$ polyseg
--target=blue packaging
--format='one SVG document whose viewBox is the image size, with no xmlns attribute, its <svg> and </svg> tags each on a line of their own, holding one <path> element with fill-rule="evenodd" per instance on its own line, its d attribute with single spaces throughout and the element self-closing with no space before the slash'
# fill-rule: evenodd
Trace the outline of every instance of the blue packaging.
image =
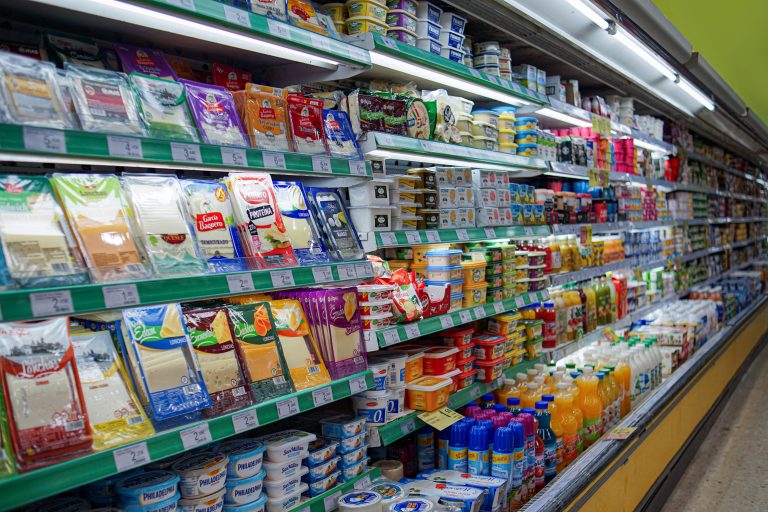
<svg viewBox="0 0 768 512">
<path fill-rule="evenodd" d="M 313 467 L 322 464 L 326 462 L 335 456 L 339 443 L 334 441 L 319 438 L 309 444 L 309 454 L 307 458 L 307 463 L 309 467 Z"/>
<path fill-rule="evenodd" d="M 321 464 L 309 468 L 308 475 L 308 480 L 311 482 L 316 482 L 324 479 L 336 471 L 341 458 L 337 456 Z"/>
<path fill-rule="evenodd" d="M 357 449 L 346 454 L 342 455 L 341 459 L 342 467 L 347 468 L 354 465 L 360 461 L 366 458 L 367 454 L 367 446 L 364 445 Z"/>
<path fill-rule="evenodd" d="M 362 159 L 363 156 L 353 132 L 349 118 L 346 112 L 338 110 L 323 109 L 323 128 L 325 133 L 327 145 L 329 149 L 331 156 L 339 158 L 351 158 Z"/>
<path fill-rule="evenodd" d="M 227 478 L 225 484 L 224 504 L 229 505 L 242 505 L 251 503 L 257 500 L 261 494 L 263 486 L 263 481 L 266 476 L 266 471 L 262 470 L 258 475 L 245 479 L 233 479 Z"/>
<path fill-rule="evenodd" d="M 177 493 L 180 478 L 174 471 L 157 470 L 133 475 L 116 481 L 114 485 L 114 492 L 121 505 L 126 505 L 148 506 L 166 501 Z"/>
<path fill-rule="evenodd" d="M 364 432 L 366 421 L 365 417 L 359 416 L 355 416 L 343 414 L 336 415 L 324 418 L 319 421 L 321 428 L 322 436 L 337 439 L 343 439 L 355 437 Z"/>
<path fill-rule="evenodd" d="M 330 258 L 320 235 L 319 229 L 309 211 L 307 197 L 304 187 L 300 182 L 290 181 L 272 181 L 275 192 L 276 201 L 288 233 L 294 233 L 301 234 L 303 238 L 307 240 L 307 244 L 304 248 L 292 241 L 292 247 L 297 258 L 302 266 L 308 265 L 325 264 L 329 263 Z"/>
<path fill-rule="evenodd" d="M 417 477 L 440 483 L 444 483 L 455 486 L 460 486 L 474 488 L 482 491 L 487 494 L 481 506 L 481 510 L 491 512 L 501 506 L 505 500 L 508 483 L 506 479 L 491 476 L 477 475 L 471 475 L 455 471 L 437 470 L 421 472 Z"/>
<path fill-rule="evenodd" d="M 164 501 L 152 505 L 144 506 L 135 504 L 133 505 L 123 505 L 118 502 L 118 508 L 122 509 L 125 512 L 176 512 L 178 504 L 181 495 L 177 492 L 174 496 Z"/>
<path fill-rule="evenodd" d="M 266 448 L 263 442 L 251 439 L 236 439 L 226 441 L 221 444 L 221 450 L 225 451 L 229 457 L 229 461 L 227 467 L 227 479 L 244 479 L 253 477 L 259 474 L 262 470 L 263 454 Z"/>
</svg>

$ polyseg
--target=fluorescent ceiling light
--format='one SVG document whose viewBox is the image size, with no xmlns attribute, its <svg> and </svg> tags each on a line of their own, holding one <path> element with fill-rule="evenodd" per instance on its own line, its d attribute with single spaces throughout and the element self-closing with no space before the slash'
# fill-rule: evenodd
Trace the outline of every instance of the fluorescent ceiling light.
<svg viewBox="0 0 768 512">
<path fill-rule="evenodd" d="M 601 30 L 605 30 L 610 26 L 605 16 L 595 11 L 591 3 L 587 0 L 566 0 L 569 4 L 598 26 Z"/>
<path fill-rule="evenodd" d="M 366 158 L 371 159 L 383 159 L 402 160 L 416 162 L 424 162 L 448 166 L 481 168 L 485 169 L 524 172 L 530 169 L 522 169 L 518 167 L 505 166 L 500 164 L 491 164 L 483 162 L 471 160 L 453 159 L 448 157 L 444 157 L 384 149 L 376 149 L 365 153 Z"/>
<path fill-rule="evenodd" d="M 634 145 L 654 152 L 659 153 L 667 154 L 669 152 L 664 147 L 654 144 L 638 138 L 634 138 Z"/>
<path fill-rule="evenodd" d="M 697 89 L 686 80 L 681 78 L 678 84 L 680 88 L 697 101 L 708 110 L 713 111 L 716 105 L 706 96 L 702 92 Z"/>
<path fill-rule="evenodd" d="M 591 121 L 586 121 L 567 114 L 556 111 L 549 108 L 542 108 L 538 110 L 537 109 L 536 114 L 552 119 L 558 120 L 563 122 L 568 123 L 574 126 L 583 127 L 591 127 L 592 125 Z"/>
<path fill-rule="evenodd" d="M 677 80 L 677 75 L 672 68 L 665 64 L 662 60 L 643 45 L 627 34 L 621 28 L 615 33 L 615 38 L 634 53 L 671 81 Z"/>
<path fill-rule="evenodd" d="M 115 0 L 69 0 L 65 3 L 58 0 L 33 0 L 37 2 L 97 16 L 164 32 L 176 34 L 196 39 L 284 59 L 330 69 L 334 69 L 339 65 L 337 61 L 235 32 L 226 30 L 151 9 Z"/>
<path fill-rule="evenodd" d="M 448 87 L 486 98 L 496 100 L 506 104 L 517 106 L 532 105 L 533 102 L 487 87 L 462 79 L 399 59 L 390 56 L 374 50 L 370 54 L 372 64 L 385 68 L 409 74 L 415 79 L 421 79 L 433 81 Z"/>
</svg>

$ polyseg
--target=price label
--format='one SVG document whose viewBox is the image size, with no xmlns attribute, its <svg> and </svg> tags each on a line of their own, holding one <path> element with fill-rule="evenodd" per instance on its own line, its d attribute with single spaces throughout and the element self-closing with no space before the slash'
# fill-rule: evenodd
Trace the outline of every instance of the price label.
<svg viewBox="0 0 768 512">
<path fill-rule="evenodd" d="M 486 238 L 494 238 L 496 237 L 495 230 L 492 228 L 485 228 L 484 231 Z"/>
<path fill-rule="evenodd" d="M 27 150 L 35 151 L 59 153 L 67 153 L 65 136 L 64 132 L 49 129 L 24 127 L 23 132 L 24 145 Z"/>
<path fill-rule="evenodd" d="M 283 287 L 295 286 L 293 275 L 291 270 L 283 270 L 281 271 L 274 271 L 270 272 L 270 275 L 274 288 Z"/>
<path fill-rule="evenodd" d="M 235 413 L 232 417 L 233 426 L 235 433 L 238 433 L 253 429 L 259 426 L 257 415 L 255 410 L 251 410 L 236 414 Z"/>
<path fill-rule="evenodd" d="M 341 265 L 337 267 L 337 271 L 339 275 L 339 280 L 350 280 L 357 279 L 357 275 L 355 271 L 354 265 Z"/>
<path fill-rule="evenodd" d="M 267 20 L 268 25 L 268 29 L 271 35 L 281 38 L 289 40 L 291 39 L 291 34 L 290 29 L 288 25 L 271 19 Z"/>
<path fill-rule="evenodd" d="M 498 86 L 502 86 L 500 79 L 500 78 L 494 75 L 490 74 L 488 74 L 488 80 L 492 83 Z"/>
<path fill-rule="evenodd" d="M 313 267 L 312 270 L 314 281 L 316 283 L 322 283 L 329 282 L 333 281 L 333 275 L 332 271 L 330 267 Z"/>
<path fill-rule="evenodd" d="M 371 483 L 370 476 L 366 475 L 362 477 L 353 485 L 355 489 L 362 490 L 360 489 L 365 489 L 371 485 Z"/>
<path fill-rule="evenodd" d="M 136 284 L 128 284 L 126 285 L 110 286 L 102 288 L 105 306 L 108 308 L 114 308 L 139 304 L 140 302 Z"/>
<path fill-rule="evenodd" d="M 183 430 L 180 433 L 181 440 L 185 450 L 189 450 L 201 445 L 211 442 L 212 440 L 211 434 L 207 422 L 194 427 Z"/>
<path fill-rule="evenodd" d="M 298 398 L 296 397 L 292 397 L 276 402 L 278 417 L 282 419 L 283 418 L 297 414 L 300 412 Z"/>
<path fill-rule="evenodd" d="M 350 44 L 348 47 L 348 54 L 352 59 L 360 61 L 364 61 L 368 59 L 368 52 L 363 49 Z"/>
<path fill-rule="evenodd" d="M 383 232 L 379 234 L 382 246 L 393 246 L 398 245 L 397 237 L 395 233 L 391 232 Z"/>
<path fill-rule="evenodd" d="M 473 308 L 474 316 L 478 319 L 484 318 L 486 316 L 484 307 L 480 306 L 476 306 L 478 307 Z"/>
<path fill-rule="evenodd" d="M 230 274 L 226 275 L 227 282 L 230 293 L 243 293 L 255 291 L 253 280 L 249 273 L 240 273 L 238 274 Z"/>
<path fill-rule="evenodd" d="M 251 24 L 249 14 L 244 10 L 226 5 L 223 5 L 225 15 L 226 19 L 232 23 L 246 27 L 251 29 Z"/>
<path fill-rule="evenodd" d="M 312 45 L 316 48 L 328 51 L 330 50 L 330 44 L 329 39 L 325 37 L 317 34 L 310 34 L 310 38 Z"/>
<path fill-rule="evenodd" d="M 478 79 L 482 79 L 483 78 L 481 73 L 476 69 L 472 68 L 470 68 L 469 71 L 470 74 L 474 77 Z"/>
<path fill-rule="evenodd" d="M 531 227 L 525 227 L 523 228 L 525 235 L 530 236 L 534 235 L 533 234 L 533 228 Z"/>
<path fill-rule="evenodd" d="M 356 273 L 357 278 L 362 278 L 373 277 L 373 272 L 371 264 L 367 263 L 354 264 L 355 275 Z"/>
<path fill-rule="evenodd" d="M 522 296 L 519 296 L 515 297 L 515 305 L 518 307 L 516 308 L 521 308 L 525 306 L 525 301 L 523 297 Z"/>
<path fill-rule="evenodd" d="M 202 163 L 200 148 L 198 145 L 172 142 L 170 143 L 173 160 L 178 162 L 197 163 Z"/>
<path fill-rule="evenodd" d="M 59 291 L 30 293 L 30 302 L 33 316 L 38 317 L 55 316 L 73 312 L 74 308 L 70 290 L 61 290 Z"/>
<path fill-rule="evenodd" d="M 394 50 L 398 50 L 398 46 L 394 39 L 389 37 L 382 37 L 381 40 L 381 44 L 389 48 Z"/>
<path fill-rule="evenodd" d="M 349 160 L 349 166 L 350 174 L 363 176 L 367 174 L 367 169 L 366 164 L 364 160 Z"/>
<path fill-rule="evenodd" d="M 114 450 L 113 454 L 116 468 L 118 472 L 120 472 L 149 463 L 151 460 L 146 442 L 141 442 L 134 445 L 128 446 Z"/>
<path fill-rule="evenodd" d="M 504 307 L 503 303 L 499 302 L 497 302 L 493 304 L 494 311 L 496 314 L 500 314 L 504 312 Z"/>
<path fill-rule="evenodd" d="M 442 408 L 434 411 L 421 413 L 417 416 L 423 421 L 436 429 L 441 431 L 464 418 L 464 416 L 457 412 L 447 407 Z"/>
<path fill-rule="evenodd" d="M 194 11 L 196 10 L 194 0 L 166 0 L 167 4 L 189 10 Z"/>
<path fill-rule="evenodd" d="M 408 339 L 412 339 L 420 337 L 421 335 L 419 327 L 417 324 L 406 324 L 402 327 L 404 327 L 405 332 Z"/>
<path fill-rule="evenodd" d="M 143 158 L 143 152 L 141 142 L 139 139 L 129 137 L 113 136 L 107 136 L 108 150 L 110 156 L 128 158 Z"/>
<path fill-rule="evenodd" d="M 454 327 L 454 325 L 453 318 L 449 315 L 445 315 L 440 317 L 440 323 L 443 329 L 446 329 Z"/>
<path fill-rule="evenodd" d="M 332 391 L 331 387 L 325 387 L 320 389 L 319 389 L 312 392 L 312 397 L 315 408 L 324 405 L 333 401 Z"/>
<path fill-rule="evenodd" d="M 401 432 L 405 435 L 407 435 L 411 433 L 415 430 L 415 421 L 411 418 L 406 421 L 400 424 L 400 428 Z"/>
<path fill-rule="evenodd" d="M 245 149 L 228 147 L 221 147 L 220 149 L 222 161 L 224 165 L 244 167 L 248 165 L 246 151 Z"/>
<path fill-rule="evenodd" d="M 428 243 L 440 243 L 440 240 L 441 241 L 439 232 L 435 231 L 427 231 L 425 232 L 426 238 Z"/>
<path fill-rule="evenodd" d="M 461 323 L 468 323 L 472 321 L 472 316 L 470 311 L 466 310 L 459 311 L 459 315 Z"/>
<path fill-rule="evenodd" d="M 394 137 L 392 135 L 378 132 L 375 135 L 377 144 L 385 146 L 389 146 L 391 147 L 396 145 Z"/>
<path fill-rule="evenodd" d="M 421 244 L 422 240 L 420 234 L 416 231 L 406 231 L 405 234 L 408 243 L 413 244 Z"/>
<path fill-rule="evenodd" d="M 330 158 L 326 157 L 318 156 L 314 156 L 312 159 L 312 167 L 314 172 L 325 173 L 332 173 L 332 167 Z"/>
<path fill-rule="evenodd" d="M 466 229 L 458 229 L 456 230 L 457 238 L 462 241 L 465 241 L 469 239 L 469 237 L 468 233 Z"/>
<path fill-rule="evenodd" d="M 395 329 L 387 330 L 382 332 L 382 336 L 384 340 L 384 342 L 387 346 L 396 344 L 401 342 L 400 336 L 397 328 L 393 328 Z"/>
<path fill-rule="evenodd" d="M 286 169 L 286 164 L 285 155 L 281 153 L 276 153 L 264 151 L 262 155 L 264 166 L 265 168 L 269 168 Z"/>
<path fill-rule="evenodd" d="M 602 329 L 601 333 L 604 338 L 610 343 L 614 343 L 618 341 L 618 337 L 615 331 L 611 327 L 607 327 Z"/>
<path fill-rule="evenodd" d="M 637 427 L 615 427 L 608 433 L 602 438 L 605 440 L 626 440 L 636 431 Z"/>
<path fill-rule="evenodd" d="M 352 378 L 349 382 L 350 389 L 350 393 L 354 395 L 367 390 L 368 386 L 365 376 L 359 376 Z"/>
<path fill-rule="evenodd" d="M 332 511 L 338 509 L 338 505 L 337 502 L 338 498 L 342 495 L 342 491 L 338 491 L 325 498 L 323 502 L 325 511 Z"/>
</svg>

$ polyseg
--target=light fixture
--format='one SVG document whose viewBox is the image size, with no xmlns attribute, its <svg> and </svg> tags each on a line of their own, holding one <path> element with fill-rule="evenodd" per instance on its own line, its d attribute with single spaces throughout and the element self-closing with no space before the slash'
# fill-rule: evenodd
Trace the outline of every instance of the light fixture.
<svg viewBox="0 0 768 512">
<path fill-rule="evenodd" d="M 569 4 L 585 16 L 602 30 L 608 30 L 609 24 L 605 16 L 595 11 L 591 3 L 591 2 L 580 0 L 566 0 Z"/>
<path fill-rule="evenodd" d="M 658 57 L 643 45 L 630 36 L 622 29 L 618 29 L 614 37 L 627 48 L 671 81 L 677 80 L 677 75 L 672 68 L 667 65 Z"/>
<path fill-rule="evenodd" d="M 588 121 L 563 113 L 545 107 L 537 110 L 535 114 L 564 122 L 574 126 L 583 127 L 591 127 L 592 125 L 591 121 Z"/>
<path fill-rule="evenodd" d="M 680 78 L 678 84 L 682 90 L 697 101 L 708 110 L 713 111 L 715 107 L 715 103 L 697 89 L 684 78 Z"/>
<path fill-rule="evenodd" d="M 70 0 L 63 3 L 59 0 L 33 0 L 37 2 L 134 25 L 240 49 L 324 68 L 334 69 L 340 65 L 337 61 L 235 32 L 226 30 L 155 10 L 117 0 Z"/>
<path fill-rule="evenodd" d="M 657 153 L 667 154 L 670 152 L 666 148 L 652 143 L 639 138 L 634 138 L 634 145 L 651 151 Z"/>
</svg>

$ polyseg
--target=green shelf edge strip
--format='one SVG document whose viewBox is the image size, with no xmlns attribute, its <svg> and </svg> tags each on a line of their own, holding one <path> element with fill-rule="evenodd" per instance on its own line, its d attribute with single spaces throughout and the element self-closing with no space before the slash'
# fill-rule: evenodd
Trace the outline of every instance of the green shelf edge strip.
<svg viewBox="0 0 768 512">
<path fill-rule="evenodd" d="M 332 400 L 321 404 L 337 401 L 373 387 L 373 377 L 369 370 L 327 384 L 274 399 L 237 411 L 204 421 L 198 422 L 175 429 L 160 432 L 145 440 L 100 452 L 93 453 L 61 463 L 0 480 L 0 511 L 6 511 L 121 472 L 117 470 L 116 459 L 127 447 L 138 447 L 143 444 L 150 458 L 134 467 L 187 451 L 182 442 L 181 433 L 189 429 L 206 428 L 210 433 L 210 440 L 199 445 L 204 446 L 252 429 L 260 427 L 315 408 L 315 401 L 328 396 L 320 391 L 330 387 L 332 391 Z M 251 427 L 235 432 L 235 424 L 244 425 L 246 415 L 253 419 L 254 413 L 258 423 Z M 280 416 L 278 406 L 284 410 L 297 403 L 297 412 Z M 123 472 L 133 468 L 125 467 Z"/>
<path fill-rule="evenodd" d="M 225 273 L 169 278 L 149 279 L 141 281 L 88 284 L 64 287 L 33 289 L 19 289 L 0 292 L 0 311 L 3 321 L 35 319 L 58 314 L 79 314 L 142 305 L 196 300 L 323 284 L 330 284 L 342 281 L 363 280 L 373 277 L 373 270 L 369 261 L 356 261 L 325 265 L 266 270 L 247 271 L 240 273 Z M 121 301 L 108 307 L 106 303 L 106 295 L 113 296 L 122 292 L 137 300 Z M 282 279 L 287 277 L 289 272 L 293 282 L 282 286 Z M 55 309 L 54 303 L 73 306 Z M 33 305 L 37 305 L 39 315 L 35 315 Z"/>
<path fill-rule="evenodd" d="M 211 170 L 256 169 L 285 174 L 306 174 L 322 176 L 349 176 L 372 177 L 371 163 L 360 159 L 350 160 L 291 152 L 266 151 L 242 147 L 222 146 L 79 131 L 0 124 L 0 152 L 27 153 L 31 155 L 42 154 L 70 159 L 76 164 L 78 158 L 91 158 L 104 161 L 104 165 L 120 166 L 120 163 L 150 167 L 154 164 Z M 178 159 L 174 159 L 174 146 Z"/>
<path fill-rule="evenodd" d="M 369 486 L 375 480 L 381 476 L 381 468 L 373 467 L 357 477 L 304 502 L 287 512 L 331 512 L 337 509 L 336 501 L 338 497 L 355 489 L 363 489 Z"/>
<path fill-rule="evenodd" d="M 385 232 L 375 232 L 376 245 L 379 248 L 425 244 L 450 243 L 459 243 L 497 239 L 535 237 L 543 237 L 552 234 L 549 225 L 523 226 L 517 226 L 474 228 L 466 228 Z"/>
<path fill-rule="evenodd" d="M 524 293 L 502 301 L 458 310 L 447 314 L 432 317 L 416 322 L 401 325 L 377 331 L 377 339 L 380 347 L 384 348 L 417 338 L 442 331 L 452 327 L 469 323 L 480 319 L 508 312 L 538 302 L 542 302 L 548 299 L 548 292 L 546 289 L 541 291 Z"/>
</svg>

